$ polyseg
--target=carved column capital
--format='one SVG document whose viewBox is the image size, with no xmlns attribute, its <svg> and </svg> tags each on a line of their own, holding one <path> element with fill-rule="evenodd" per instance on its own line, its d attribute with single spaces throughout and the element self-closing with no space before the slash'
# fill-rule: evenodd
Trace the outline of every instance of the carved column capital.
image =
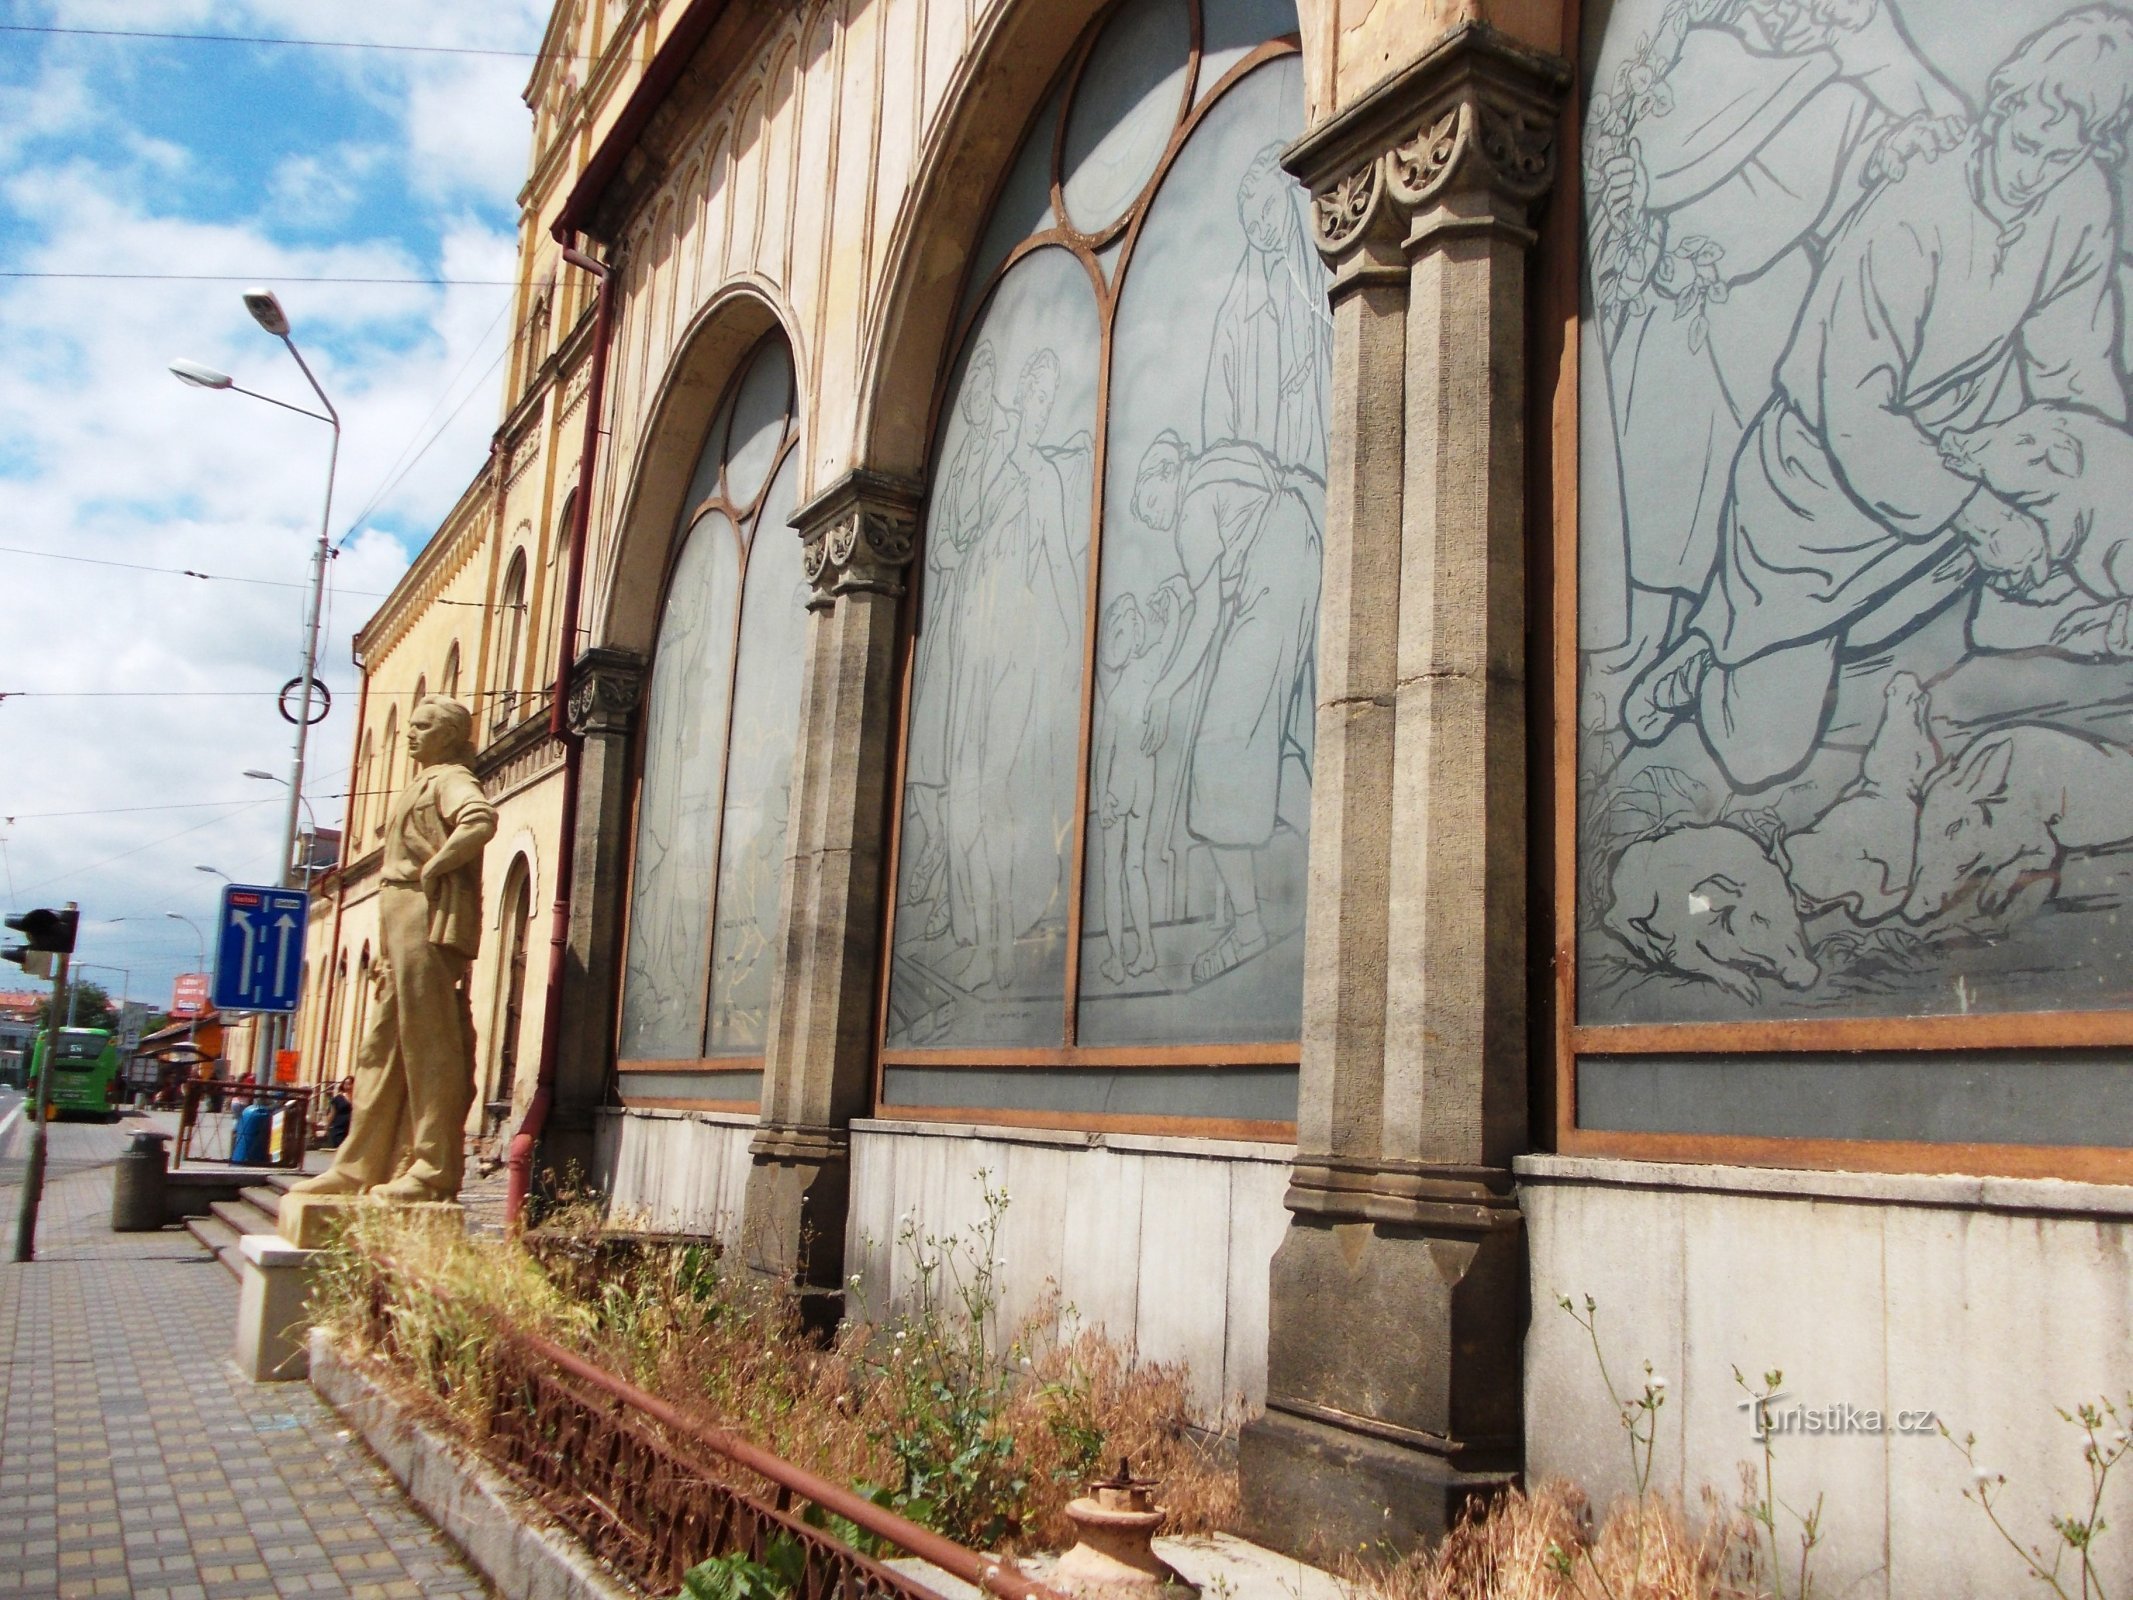
<svg viewBox="0 0 2133 1600">
<path fill-rule="evenodd" d="M 626 735 L 643 692 L 644 661 L 631 652 L 599 646 L 584 653 L 574 669 L 567 713 L 569 727 L 577 737 Z"/>
<path fill-rule="evenodd" d="M 1400 239 L 1412 250 L 1446 233 L 1441 212 L 1451 208 L 1466 221 L 1451 231 L 1495 230 L 1531 242 L 1525 220 L 1554 181 L 1557 117 L 1571 77 L 1567 63 L 1520 46 L 1484 24 L 1468 23 L 1452 29 L 1416 62 L 1296 142 L 1284 155 L 1284 166 L 1312 190 L 1315 243 L 1338 271 L 1369 245 Z"/>
<path fill-rule="evenodd" d="M 839 596 L 861 592 L 899 598 L 904 592 L 902 573 L 914 553 L 920 486 L 902 478 L 855 469 L 797 512 L 791 522 L 804 544 L 804 567 L 813 589 L 809 609 L 826 610 Z"/>
</svg>

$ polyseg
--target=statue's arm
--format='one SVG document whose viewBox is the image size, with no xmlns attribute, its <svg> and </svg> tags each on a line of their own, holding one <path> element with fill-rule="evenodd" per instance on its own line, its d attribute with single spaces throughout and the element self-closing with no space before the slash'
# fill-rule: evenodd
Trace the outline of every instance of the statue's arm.
<svg viewBox="0 0 2133 1600">
<path fill-rule="evenodd" d="M 440 785 L 438 798 L 441 814 L 450 830 L 447 840 L 421 869 L 425 885 L 478 860 L 487 842 L 494 836 L 497 826 L 496 812 L 471 774 L 462 769 Z"/>
</svg>

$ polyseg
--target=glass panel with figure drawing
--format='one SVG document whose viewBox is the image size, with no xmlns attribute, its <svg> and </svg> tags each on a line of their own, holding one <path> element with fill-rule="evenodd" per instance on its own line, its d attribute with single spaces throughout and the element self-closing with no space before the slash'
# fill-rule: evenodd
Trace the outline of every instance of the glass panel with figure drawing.
<svg viewBox="0 0 2133 1600">
<path fill-rule="evenodd" d="M 684 504 L 691 523 L 668 582 L 647 696 L 619 1056 L 626 1061 L 760 1055 L 771 993 L 771 957 L 802 667 L 805 591 L 798 540 L 789 527 L 799 468 L 791 361 L 782 337 L 771 335 L 755 349 L 715 413 Z"/>
<path fill-rule="evenodd" d="M 1273 0 L 1221 6 L 1223 93 L 1185 65 L 1202 22 L 1175 0 L 1128 0 L 1101 23 L 1065 111 L 1058 172 L 1067 214 L 1013 243 L 989 227 L 986 261 L 1008 260 L 966 330 L 943 408 L 921 558 L 886 1036 L 888 1050 L 1284 1044 L 1297 1038 L 1331 342 L 1325 272 L 1310 242 L 1304 196 L 1277 159 L 1304 124 L 1294 13 Z M 1026 142 L 1006 194 L 1022 195 L 1044 150 Z M 1049 145 L 1059 116 L 1048 101 L 1030 137 Z M 1105 467 L 1097 483 L 1092 442 L 1102 435 Z"/>
<path fill-rule="evenodd" d="M 2133 561 L 2125 518 L 2133 471 L 2124 334 L 2126 136 L 2133 117 L 2133 10 L 2044 0 L 1959 8 L 1917 0 L 1764 0 L 1716 7 L 1687 0 L 1622 0 L 1587 13 L 1583 181 L 1588 313 L 1581 330 L 1577 887 L 1580 1023 L 1711 1022 L 2123 1007 L 2133 1003 L 2133 949 L 2122 923 L 2133 875 Z"/>
</svg>

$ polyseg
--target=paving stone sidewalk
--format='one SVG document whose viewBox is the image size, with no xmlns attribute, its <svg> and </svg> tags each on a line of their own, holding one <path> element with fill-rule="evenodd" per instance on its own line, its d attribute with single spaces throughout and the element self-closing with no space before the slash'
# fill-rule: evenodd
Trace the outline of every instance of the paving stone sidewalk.
<svg viewBox="0 0 2133 1600">
<path fill-rule="evenodd" d="M 229 1361 L 237 1301 L 236 1281 L 182 1230 L 126 1235 L 108 1231 L 111 1167 L 132 1126 L 53 1125 L 37 1262 L 0 1268 L 0 1600 L 130 1594 L 145 1600 L 222 1600 L 296 1596 L 479 1596 L 491 1592 L 305 1384 L 250 1386 Z M 24 1145 L 19 1126 L 0 1146 L 0 1256 L 13 1241 Z"/>
</svg>

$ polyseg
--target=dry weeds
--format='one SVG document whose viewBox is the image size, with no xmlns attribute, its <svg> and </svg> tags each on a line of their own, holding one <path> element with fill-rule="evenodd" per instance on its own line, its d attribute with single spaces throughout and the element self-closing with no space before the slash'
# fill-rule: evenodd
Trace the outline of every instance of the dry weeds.
<svg viewBox="0 0 2133 1600">
<path fill-rule="evenodd" d="M 1758 1580 L 1752 1526 L 1745 1513 L 1707 1492 L 1701 1522 L 1692 1521 L 1679 1498 L 1651 1495 L 1617 1502 L 1596 1532 L 1587 1498 L 1573 1484 L 1550 1479 L 1526 1493 L 1514 1488 L 1468 1513 L 1436 1549 L 1387 1564 L 1354 1558 L 1340 1564 L 1341 1577 L 1369 1600 L 1758 1600 L 1768 1592 Z"/>
<path fill-rule="evenodd" d="M 805 1334 L 795 1295 L 742 1269 L 729 1270 L 701 1243 L 663 1242 L 634 1248 L 601 1237 L 592 1212 L 568 1213 L 528 1245 L 468 1239 L 382 1209 L 360 1211 L 322 1271 L 313 1316 L 347 1346 L 387 1358 L 388 1374 L 463 1435 L 479 1440 L 489 1414 L 487 1348 L 499 1328 L 534 1333 L 575 1349 L 714 1427 L 728 1429 L 801 1466 L 864 1491 L 899 1489 L 902 1472 L 891 1443 L 900 1425 L 899 1397 L 911 1393 L 915 1347 L 898 1324 L 845 1326 L 827 1343 Z M 1025 1488 L 997 1543 L 1009 1552 L 1056 1548 L 1072 1542 L 1063 1509 L 1095 1469 L 1129 1458 L 1136 1473 L 1160 1479 L 1176 1532 L 1200 1532 L 1233 1525 L 1238 1501 L 1235 1474 L 1187 1428 L 1188 1385 L 1182 1367 L 1136 1363 L 1130 1349 L 1075 1324 L 1054 1299 L 1027 1318 L 1008 1344 L 1013 1375 L 988 1429 L 1009 1441 Z"/>
</svg>

